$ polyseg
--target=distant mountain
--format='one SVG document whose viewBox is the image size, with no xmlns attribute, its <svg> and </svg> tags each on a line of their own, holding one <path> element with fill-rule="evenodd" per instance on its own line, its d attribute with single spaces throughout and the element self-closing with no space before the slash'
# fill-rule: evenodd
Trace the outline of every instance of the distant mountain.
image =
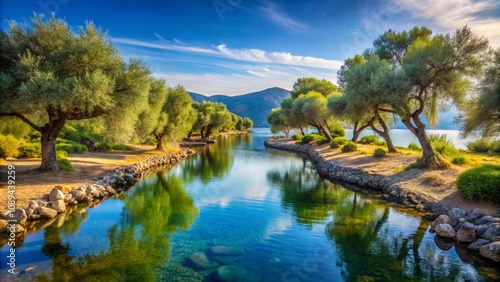
<svg viewBox="0 0 500 282">
<path fill-rule="evenodd" d="M 248 117 L 253 120 L 255 127 L 268 127 L 267 118 L 268 113 L 274 108 L 279 107 L 282 100 L 290 95 L 290 91 L 277 87 L 271 88 L 256 92 L 235 96 L 218 95 L 210 96 L 206 96 L 201 94 L 189 92 L 194 101 L 200 102 L 204 100 L 206 101 L 219 102 L 223 103 L 227 106 L 228 110 L 242 117 Z"/>
</svg>

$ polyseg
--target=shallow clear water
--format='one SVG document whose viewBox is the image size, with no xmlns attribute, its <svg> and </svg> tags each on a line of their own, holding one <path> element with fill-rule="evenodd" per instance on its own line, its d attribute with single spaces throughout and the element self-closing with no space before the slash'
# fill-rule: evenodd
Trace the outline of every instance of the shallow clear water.
<svg viewBox="0 0 500 282">
<path fill-rule="evenodd" d="M 231 136 L 219 139 L 217 144 L 204 148 L 172 169 L 152 174 L 127 193 L 116 199 L 109 199 L 94 208 L 80 206 L 72 213 L 51 223 L 49 227 L 27 236 L 16 251 L 16 260 L 18 271 L 36 267 L 15 276 L 8 274 L 4 258 L 8 255 L 7 245 L 1 248 L 0 280 L 49 281 L 215 281 L 214 269 L 196 270 L 187 258 L 194 253 L 207 251 L 210 247 L 222 245 L 244 250 L 245 255 L 234 257 L 236 261 L 224 270 L 236 281 L 486 281 L 500 278 L 498 269 L 448 242 L 437 241 L 427 230 L 428 222 L 422 221 L 420 216 L 410 211 L 396 209 L 361 190 L 353 191 L 318 177 L 312 165 L 305 157 L 290 153 L 264 148 L 263 141 L 270 136 L 265 129 L 250 135 Z"/>
</svg>

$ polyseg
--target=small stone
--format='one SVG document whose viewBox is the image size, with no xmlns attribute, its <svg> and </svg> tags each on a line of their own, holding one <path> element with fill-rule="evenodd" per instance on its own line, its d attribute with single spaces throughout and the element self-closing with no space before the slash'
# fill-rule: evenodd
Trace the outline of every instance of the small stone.
<svg viewBox="0 0 500 282">
<path fill-rule="evenodd" d="M 495 219 L 491 216 L 485 216 L 483 217 L 482 217 L 476 220 L 474 223 L 477 225 L 487 224 L 493 221 Z"/>
<path fill-rule="evenodd" d="M 469 211 L 466 216 L 466 220 L 469 222 L 473 223 L 478 219 L 484 216 L 484 212 L 483 214 L 479 209 L 474 209 L 470 211 Z"/>
<path fill-rule="evenodd" d="M 64 195 L 62 191 L 58 189 L 54 188 L 49 194 L 48 199 L 50 201 L 55 201 L 57 200 L 64 199 Z"/>
<path fill-rule="evenodd" d="M 57 200 L 51 205 L 52 209 L 53 209 L 60 213 L 64 212 L 66 210 L 66 206 L 64 200 Z"/>
<path fill-rule="evenodd" d="M 38 208 L 38 204 L 37 202 L 32 200 L 33 201 L 30 201 L 28 205 L 28 209 L 34 209 Z"/>
<path fill-rule="evenodd" d="M 456 239 L 458 242 L 462 242 L 469 243 L 475 241 L 476 237 L 476 232 L 473 224 L 468 222 L 463 224 L 461 228 L 457 231 L 456 235 Z"/>
<path fill-rule="evenodd" d="M 227 246 L 214 246 L 210 248 L 210 252 L 215 255 L 219 255 L 236 256 L 244 255 L 245 253 L 245 251 L 241 249 L 236 248 Z"/>
<path fill-rule="evenodd" d="M 198 253 L 193 253 L 189 258 L 193 264 L 194 264 L 195 268 L 204 270 L 216 268 L 221 265 L 219 263 L 212 261 L 209 260 L 205 253 L 206 252 L 196 252 Z"/>
<path fill-rule="evenodd" d="M 477 239 L 467 247 L 468 250 L 473 251 L 479 251 L 480 247 L 481 247 L 489 243 L 490 243 L 490 241 L 485 239 Z"/>
<path fill-rule="evenodd" d="M 419 211 L 424 211 L 425 208 L 424 207 L 422 204 L 418 204 L 417 206 L 416 204 L 416 209 Z"/>
<path fill-rule="evenodd" d="M 435 231 L 437 235 L 443 237 L 447 238 L 451 238 L 455 237 L 456 233 L 452 226 L 449 224 L 440 224 L 436 226 Z"/>
<path fill-rule="evenodd" d="M 482 246 L 479 250 L 480 255 L 484 257 L 488 258 L 496 262 L 500 262 L 500 242 L 493 242 L 486 245 Z"/>
<path fill-rule="evenodd" d="M 39 207 L 38 210 L 38 212 L 41 218 L 55 218 L 53 217 L 57 216 L 57 211 L 51 208 L 43 207 Z"/>
</svg>

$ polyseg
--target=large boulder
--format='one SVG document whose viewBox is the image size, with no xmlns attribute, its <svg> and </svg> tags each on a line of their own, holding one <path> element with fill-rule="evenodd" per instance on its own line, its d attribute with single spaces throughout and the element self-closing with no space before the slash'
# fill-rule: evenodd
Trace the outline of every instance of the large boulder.
<svg viewBox="0 0 500 282">
<path fill-rule="evenodd" d="M 468 250 L 473 251 L 479 251 L 480 248 L 485 245 L 490 243 L 490 241 L 485 239 L 478 239 L 475 241 L 467 247 Z"/>
<path fill-rule="evenodd" d="M 480 255 L 484 257 L 488 258 L 496 262 L 500 262 L 500 241 L 498 242 L 493 242 L 489 244 L 482 246 L 479 250 Z"/>
<path fill-rule="evenodd" d="M 431 224 L 431 232 L 432 230 L 433 232 L 437 225 L 442 224 L 451 224 L 451 220 L 448 215 L 443 214 L 441 215 L 439 215 Z"/>
<path fill-rule="evenodd" d="M 196 269 L 199 269 L 204 270 L 216 268 L 220 266 L 220 264 L 216 262 L 209 260 L 205 253 L 206 252 L 196 252 L 198 253 L 193 253 L 189 258 L 190 260 L 194 265 Z"/>
<path fill-rule="evenodd" d="M 460 218 L 465 218 L 466 216 L 466 211 L 462 209 L 458 208 L 453 208 L 449 210 L 448 210 L 446 214 L 448 215 L 451 221 L 450 225 L 455 226 L 460 223 Z"/>
<path fill-rule="evenodd" d="M 16 223 L 21 224 L 25 223 L 27 221 L 28 217 L 25 210 L 19 208 L 14 211 L 13 216 L 11 219 L 16 220 Z"/>
<path fill-rule="evenodd" d="M 496 237 L 499 236 L 500 236 L 500 223 L 492 223 L 494 224 L 490 224 L 488 228 L 482 236 L 483 239 L 492 240 Z"/>
<path fill-rule="evenodd" d="M 49 194 L 48 199 L 49 197 L 49 201 L 56 201 L 62 199 L 64 199 L 64 193 L 60 190 L 56 188 L 54 188 Z"/>
<path fill-rule="evenodd" d="M 38 210 L 38 214 L 39 214 L 41 218 L 52 218 L 56 217 L 58 212 L 55 210 L 51 208 L 43 207 L 39 207 Z"/>
<path fill-rule="evenodd" d="M 467 222 L 462 225 L 462 226 L 456 233 L 456 239 L 458 242 L 462 242 L 469 243 L 475 241 L 476 237 L 476 231 L 474 225 L 471 223 Z"/>
<path fill-rule="evenodd" d="M 62 200 L 58 200 L 52 203 L 51 207 L 55 210 L 60 213 L 65 212 L 66 208 L 66 204 L 65 204 L 64 200 L 60 199 Z"/>
<path fill-rule="evenodd" d="M 447 238 L 451 238 L 455 237 L 456 233 L 452 226 L 449 224 L 440 224 L 436 226 L 435 231 L 438 236 Z"/>
</svg>

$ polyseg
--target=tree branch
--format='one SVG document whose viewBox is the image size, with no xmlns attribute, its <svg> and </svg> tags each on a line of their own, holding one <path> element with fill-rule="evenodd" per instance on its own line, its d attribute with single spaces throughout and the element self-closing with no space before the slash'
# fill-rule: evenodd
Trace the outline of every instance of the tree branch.
<svg viewBox="0 0 500 282">
<path fill-rule="evenodd" d="M 19 113 L 1 113 L 0 111 L 0 116 L 10 116 L 17 117 L 29 125 L 35 130 L 39 132 L 42 132 L 42 128 L 38 126 L 32 122 L 27 118 Z"/>
</svg>

